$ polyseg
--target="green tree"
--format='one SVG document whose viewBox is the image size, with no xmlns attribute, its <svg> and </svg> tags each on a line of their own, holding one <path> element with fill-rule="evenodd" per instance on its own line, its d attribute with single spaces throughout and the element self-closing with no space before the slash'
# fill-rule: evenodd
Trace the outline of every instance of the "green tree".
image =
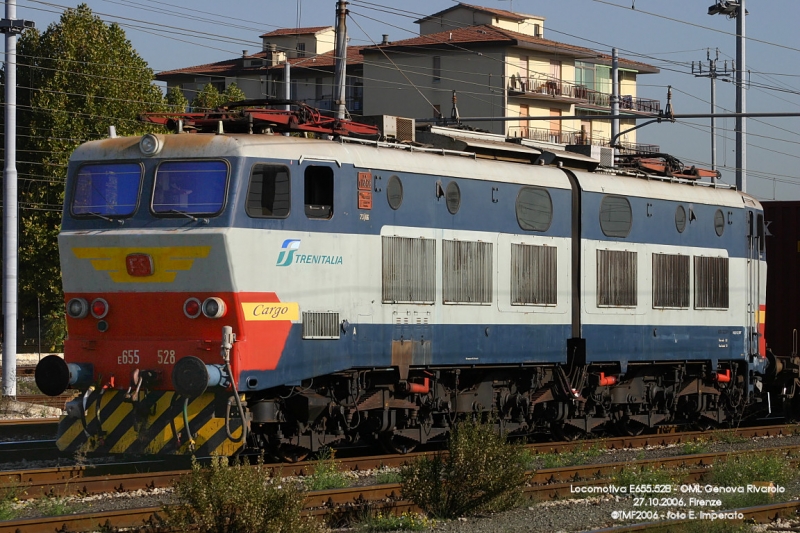
<svg viewBox="0 0 800 533">
<path fill-rule="evenodd" d="M 206 84 L 200 92 L 195 97 L 192 102 L 192 108 L 196 111 L 215 109 L 222 106 L 227 103 L 246 99 L 245 93 L 233 82 L 227 87 L 224 92 L 220 93 L 218 89 L 211 83 Z"/>
<path fill-rule="evenodd" d="M 88 5 L 83 4 L 67 10 L 43 32 L 27 29 L 18 41 L 18 160 L 20 209 L 19 230 L 19 316 L 22 321 L 36 318 L 37 297 L 41 299 L 41 312 L 56 325 L 47 339 L 56 344 L 63 333 L 63 301 L 57 245 L 68 160 L 73 150 L 83 142 L 108 136 L 108 127 L 114 125 L 119 135 L 135 135 L 155 130 L 155 126 L 147 126 L 137 120 L 139 113 L 166 110 L 160 89 L 152 84 L 154 73 L 133 48 L 122 29 L 117 24 L 107 24 L 93 14 Z"/>
<path fill-rule="evenodd" d="M 194 111 L 208 110 L 217 108 L 220 104 L 222 98 L 217 88 L 212 84 L 208 82 L 203 88 L 195 97 L 192 101 L 191 106 Z"/>
<path fill-rule="evenodd" d="M 173 87 L 169 88 L 166 95 L 166 103 L 170 111 L 185 112 L 189 104 L 181 89 L 174 85 Z"/>
</svg>

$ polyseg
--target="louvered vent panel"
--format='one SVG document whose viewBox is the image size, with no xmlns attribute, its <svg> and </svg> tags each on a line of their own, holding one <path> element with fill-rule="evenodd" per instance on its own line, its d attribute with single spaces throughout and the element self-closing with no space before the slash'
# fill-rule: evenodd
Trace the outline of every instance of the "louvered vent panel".
<svg viewBox="0 0 800 533">
<path fill-rule="evenodd" d="M 443 303 L 450 303 L 487 304 L 492 302 L 493 243 L 464 241 L 453 241 L 443 240 Z"/>
<path fill-rule="evenodd" d="M 724 309 L 729 308 L 729 262 L 727 257 L 714 257 L 694 256 L 695 282 L 695 308 Z"/>
<path fill-rule="evenodd" d="M 518 244 L 512 244 L 511 255 L 511 305 L 557 305 L 557 252 L 555 247 Z"/>
<path fill-rule="evenodd" d="M 435 300 L 435 268 L 436 258 L 435 239 L 396 237 L 382 237 L 382 302 L 387 303 L 423 303 L 432 304 Z"/>
<path fill-rule="evenodd" d="M 597 307 L 635 307 L 637 303 L 637 252 L 609 250 L 597 250 Z"/>
<path fill-rule="evenodd" d="M 303 312 L 303 339 L 336 339 L 340 338 L 339 313 L 323 312 Z"/>
<path fill-rule="evenodd" d="M 688 308 L 690 296 L 690 265 L 689 256 L 684 255 L 660 254 L 654 254 L 652 258 L 653 278 L 653 308 Z"/>
<path fill-rule="evenodd" d="M 413 142 L 415 139 L 415 134 L 414 119 L 400 118 L 399 116 L 396 120 L 396 139 L 399 141 L 406 141 Z"/>
</svg>

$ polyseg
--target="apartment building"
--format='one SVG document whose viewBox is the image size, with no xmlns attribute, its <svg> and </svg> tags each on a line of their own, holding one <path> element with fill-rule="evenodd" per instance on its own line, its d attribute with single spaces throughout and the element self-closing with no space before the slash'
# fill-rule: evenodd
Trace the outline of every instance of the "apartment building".
<svg viewBox="0 0 800 533">
<path fill-rule="evenodd" d="M 453 110 L 453 91 L 456 91 L 458 112 L 461 117 L 553 117 L 545 120 L 476 122 L 470 125 L 500 134 L 556 144 L 609 144 L 611 120 L 559 120 L 560 116 L 611 114 L 611 56 L 586 48 L 545 39 L 545 18 L 461 3 L 447 9 L 415 21 L 420 27 L 420 36 L 361 49 L 364 59 L 364 115 L 389 114 L 419 118 L 440 116 L 451 117 Z M 660 101 L 638 98 L 636 84 L 638 75 L 660 72 L 656 67 L 621 57 L 619 61 L 620 77 L 621 113 L 650 114 L 659 112 Z M 622 142 L 633 145 L 636 141 L 636 131 L 623 135 Z M 622 119 L 621 130 L 634 126 L 633 121 Z"/>
</svg>

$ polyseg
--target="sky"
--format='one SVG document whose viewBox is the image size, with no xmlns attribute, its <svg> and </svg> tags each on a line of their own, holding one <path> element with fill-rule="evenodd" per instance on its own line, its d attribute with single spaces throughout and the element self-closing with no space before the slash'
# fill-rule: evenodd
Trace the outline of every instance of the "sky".
<svg viewBox="0 0 800 533">
<path fill-rule="evenodd" d="M 622 56 L 659 67 L 662 73 L 638 77 L 638 96 L 666 102 L 667 86 L 672 86 L 674 113 L 710 113 L 710 80 L 692 75 L 692 62 L 706 62 L 707 50 L 719 51 L 718 70 L 727 59 L 729 69 L 736 54 L 735 20 L 706 14 L 715 0 L 467 0 L 467 3 L 545 17 L 545 38 L 609 53 L 616 46 Z M 239 57 L 243 50 L 260 51 L 259 35 L 279 28 L 335 25 L 336 0 L 234 0 L 230 3 L 210 0 L 83 0 L 100 18 L 120 24 L 135 48 L 156 72 Z M 748 71 L 747 112 L 800 112 L 800 2 L 796 0 L 746 0 L 746 67 Z M 747 119 L 747 192 L 762 200 L 800 200 L 800 117 Z M 453 0 L 350 0 L 348 30 L 351 45 L 379 43 L 385 33 L 391 42 L 419 35 L 415 20 L 455 5 Z M 639 130 L 637 142 L 657 145 L 686 163 L 711 168 L 710 118 L 648 125 Z M 734 119 L 717 119 L 717 164 L 723 174 L 722 182 L 735 183 L 735 146 Z M 39 1 L 17 0 L 17 18 L 33 20 L 41 30 L 57 19 L 65 8 L 78 5 L 68 0 Z M 718 79 L 717 84 L 717 112 L 735 111 L 735 84 Z"/>
</svg>

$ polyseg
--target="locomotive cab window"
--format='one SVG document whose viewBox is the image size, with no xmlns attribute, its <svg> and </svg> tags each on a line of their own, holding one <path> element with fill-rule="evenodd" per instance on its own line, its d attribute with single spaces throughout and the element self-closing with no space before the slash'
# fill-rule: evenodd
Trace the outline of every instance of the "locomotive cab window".
<svg viewBox="0 0 800 533">
<path fill-rule="evenodd" d="M 247 196 L 246 211 L 249 216 L 253 217 L 284 218 L 288 216 L 290 211 L 290 177 L 288 168 L 281 165 L 256 164 L 253 168 L 250 179 Z"/>
<path fill-rule="evenodd" d="M 137 207 L 143 170 L 141 165 L 136 163 L 101 163 L 99 164 L 87 164 L 80 167 L 76 176 L 71 208 L 72 215 L 78 217 L 124 217 L 132 215 Z"/>
<path fill-rule="evenodd" d="M 196 160 L 198 161 L 166 161 L 160 164 L 156 172 L 152 204 L 152 212 L 159 215 L 176 216 L 197 215 L 212 216 L 221 213 L 225 200 L 229 170 L 226 162 L 220 161 Z"/>
<path fill-rule="evenodd" d="M 334 176 L 332 168 L 323 166 L 310 166 L 306 168 L 304 176 L 304 195 L 305 213 L 308 218 L 330 219 L 333 214 L 334 188 Z"/>
<path fill-rule="evenodd" d="M 600 223 L 602 231 L 606 236 L 613 237 L 627 237 L 630 232 L 632 224 L 632 212 L 630 203 L 626 198 L 618 196 L 606 196 L 601 200 L 600 213 Z"/>
</svg>

